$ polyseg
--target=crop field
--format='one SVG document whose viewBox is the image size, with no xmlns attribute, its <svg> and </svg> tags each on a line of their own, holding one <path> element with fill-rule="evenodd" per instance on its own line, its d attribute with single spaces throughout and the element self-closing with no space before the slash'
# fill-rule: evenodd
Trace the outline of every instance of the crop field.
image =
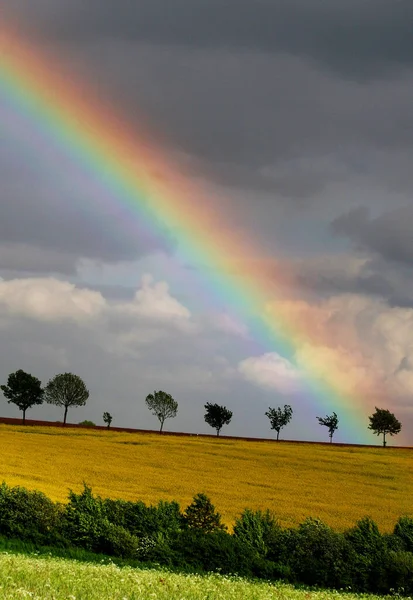
<svg viewBox="0 0 413 600">
<path fill-rule="evenodd" d="M 336 529 L 343 530 L 351 526 L 361 517 L 369 515 L 376 521 L 382 531 L 390 531 L 400 515 L 413 516 L 413 471 L 412 467 L 413 451 L 406 449 L 340 447 L 304 444 L 260 442 L 195 437 L 181 437 L 64 428 L 0 425 L 0 479 L 12 486 L 18 485 L 43 491 L 53 500 L 66 501 L 69 488 L 79 492 L 84 482 L 93 487 L 94 493 L 106 497 L 141 500 L 151 505 L 161 499 L 178 501 L 185 508 L 197 492 L 208 494 L 229 527 L 244 508 L 271 509 L 285 526 L 296 525 L 309 516 L 318 517 Z"/>
<path fill-rule="evenodd" d="M 13 600 L 28 598 L 35 600 L 100 600 L 104 599 L 117 600 L 149 600 L 155 598 L 159 600 L 204 600 L 209 598 L 216 600 L 309 600 L 332 600 L 384 600 L 384 598 L 367 594 L 352 594 L 333 591 L 309 591 L 278 583 L 250 582 L 239 578 L 214 575 L 201 576 L 178 574 L 160 570 L 141 570 L 129 568 L 120 568 L 114 565 L 97 565 L 85 564 L 75 561 L 53 558 L 38 558 L 30 556 L 7 554 L 0 553 L 0 570 L 2 574 L 0 585 L 0 600 Z"/>
</svg>

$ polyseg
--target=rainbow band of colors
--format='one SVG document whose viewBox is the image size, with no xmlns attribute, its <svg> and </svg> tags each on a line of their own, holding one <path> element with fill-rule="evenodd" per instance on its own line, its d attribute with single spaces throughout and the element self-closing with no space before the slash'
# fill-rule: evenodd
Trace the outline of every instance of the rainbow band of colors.
<svg viewBox="0 0 413 600">
<path fill-rule="evenodd" d="M 16 119 L 41 134 L 44 141 L 61 149 L 79 169 L 104 187 L 108 201 L 130 218 L 136 219 L 153 236 L 162 239 L 167 229 L 180 238 L 176 260 L 196 263 L 201 270 L 206 292 L 217 299 L 235 315 L 243 319 L 261 351 L 276 352 L 292 362 L 301 344 L 319 344 L 309 323 L 298 323 L 284 311 L 280 314 L 270 305 L 280 297 L 282 288 L 292 285 L 289 276 L 273 262 L 270 276 L 256 268 L 260 261 L 258 249 L 223 226 L 223 216 L 208 208 L 211 204 L 205 197 L 205 191 L 192 183 L 146 136 L 131 135 L 130 127 L 100 105 L 81 83 L 62 79 L 60 66 L 33 44 L 25 42 L 13 33 L 3 30 L 1 34 L 0 78 L 0 101 L 8 104 Z M 305 379 L 305 398 L 319 411 L 340 410 L 341 426 L 345 427 L 350 441 L 360 442 L 366 439 L 366 416 L 374 403 L 370 398 L 343 394 L 347 373 L 336 374 L 329 378 L 315 364 L 299 365 Z"/>
</svg>

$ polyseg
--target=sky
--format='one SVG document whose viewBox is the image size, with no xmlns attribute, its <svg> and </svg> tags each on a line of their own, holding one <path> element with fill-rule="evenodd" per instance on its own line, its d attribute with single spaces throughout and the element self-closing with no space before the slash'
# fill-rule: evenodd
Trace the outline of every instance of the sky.
<svg viewBox="0 0 413 600">
<path fill-rule="evenodd" d="M 69 410 L 68 421 L 90 419 L 101 425 L 104 410 L 113 414 L 113 425 L 153 429 L 159 425 L 144 404 L 146 395 L 160 389 L 172 394 L 179 404 L 178 416 L 164 425 L 169 431 L 212 432 L 203 419 L 205 402 L 221 403 L 233 411 L 233 419 L 222 434 L 271 438 L 267 409 L 291 404 L 294 418 L 280 436 L 290 439 L 328 440 L 328 431 L 315 418 L 336 411 L 340 420 L 336 441 L 380 443 L 366 427 L 375 406 L 390 409 L 402 423 L 402 433 L 388 442 L 413 445 L 413 171 L 411 167 L 413 147 L 413 5 L 410 0 L 125 0 L 0 0 L 0 9 L 37 51 L 53 56 L 63 75 L 91 91 L 138 136 L 142 130 L 200 194 L 192 202 L 204 202 L 220 224 L 220 237 L 235 233 L 252 255 L 222 257 L 233 263 L 234 282 L 247 273 L 272 293 L 265 299 L 281 322 L 284 317 L 306 331 L 305 342 L 295 342 L 295 356 L 286 357 L 276 340 L 266 346 L 232 303 L 216 291 L 214 265 L 203 265 L 188 253 L 182 261 L 180 232 L 156 214 L 163 235 L 152 235 L 135 214 L 126 219 L 95 200 L 92 181 L 52 151 L 36 151 L 35 131 L 23 130 L 0 94 L 0 381 L 5 384 L 9 373 L 22 368 L 46 382 L 57 373 L 70 371 L 82 376 L 91 393 L 86 407 Z M 340 380 L 344 401 L 332 392 L 331 401 L 319 400 L 305 383 L 315 364 L 318 378 Z M 29 410 L 26 417 L 61 421 L 60 409 L 45 404 Z M 3 401 L 2 416 L 19 416 L 18 408 Z M 288 287 L 280 285 L 280 272 L 288 274 Z"/>
</svg>

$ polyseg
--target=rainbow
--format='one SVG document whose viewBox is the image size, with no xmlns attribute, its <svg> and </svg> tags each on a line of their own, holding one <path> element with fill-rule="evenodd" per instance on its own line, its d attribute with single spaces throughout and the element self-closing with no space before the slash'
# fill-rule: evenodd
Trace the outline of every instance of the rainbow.
<svg viewBox="0 0 413 600">
<path fill-rule="evenodd" d="M 136 221 L 151 235 L 163 241 L 167 228 L 179 239 L 176 261 L 200 264 L 204 292 L 230 309 L 232 313 L 247 323 L 251 335 L 261 352 L 275 352 L 294 363 L 297 351 L 301 346 L 314 347 L 325 345 L 308 316 L 299 319 L 282 306 L 283 295 L 288 288 L 290 297 L 294 289 L 294 282 L 275 260 L 271 262 L 271 277 L 269 277 L 265 259 L 255 244 L 232 232 L 219 210 L 219 198 L 208 198 L 200 185 L 196 185 L 150 140 L 154 137 L 146 133 L 132 133 L 130 127 L 97 100 L 84 84 L 61 76 L 61 67 L 49 56 L 8 29 L 2 29 L 1 33 L 0 80 L 0 100 L 20 123 L 39 139 L 37 152 L 50 145 L 62 152 L 81 173 L 87 173 L 102 191 L 102 202 L 108 202 L 116 215 L 125 220 L 125 228 L 130 218 Z M 374 409 L 375 398 L 368 394 L 348 392 L 348 373 L 337 369 L 327 374 L 317 361 L 309 359 L 299 366 L 305 380 L 305 399 L 321 413 L 337 410 L 348 441 L 361 442 L 367 439 L 367 417 Z M 379 389 L 374 381 L 369 390 Z"/>
</svg>

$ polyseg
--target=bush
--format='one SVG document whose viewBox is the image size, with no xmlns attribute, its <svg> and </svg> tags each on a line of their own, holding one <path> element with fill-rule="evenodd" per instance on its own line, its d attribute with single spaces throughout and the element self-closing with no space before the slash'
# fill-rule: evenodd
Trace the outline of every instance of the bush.
<svg viewBox="0 0 413 600">
<path fill-rule="evenodd" d="M 81 422 L 79 422 L 79 425 L 86 426 L 96 426 L 96 425 L 93 421 L 89 420 L 85 420 Z"/>
<path fill-rule="evenodd" d="M 81 547 L 87 550 L 98 552 L 104 537 L 104 532 L 108 530 L 109 521 L 107 520 L 101 499 L 93 496 L 91 488 L 84 483 L 84 489 L 79 495 L 71 490 L 69 493 L 69 502 L 66 504 L 61 527 L 63 535 L 73 544 Z"/>
<path fill-rule="evenodd" d="M 402 595 L 413 594 L 413 554 L 405 551 L 399 551 L 397 552 L 391 551 L 386 555 L 383 569 L 386 574 L 386 578 L 383 587 L 377 591 L 384 594 L 394 592 Z"/>
<path fill-rule="evenodd" d="M 153 515 L 148 507 L 141 501 L 134 502 L 121 500 L 103 499 L 102 504 L 105 517 L 112 523 L 122 526 L 132 534 L 139 538 L 152 535 L 156 529 L 153 523 Z"/>
<path fill-rule="evenodd" d="M 178 533 L 182 530 L 184 523 L 183 515 L 181 513 L 179 503 L 172 501 L 170 502 L 161 500 L 156 506 L 149 508 L 149 514 L 151 518 L 151 524 L 153 528 L 153 533 L 160 533 L 168 538 L 172 535 Z"/>
<path fill-rule="evenodd" d="M 351 567 L 353 563 L 354 552 L 342 534 L 334 532 L 331 528 L 319 520 L 309 518 L 298 527 L 295 543 L 295 547 L 289 561 L 294 575 L 299 581 L 311 585 L 340 588 L 352 585 L 352 578 Z"/>
<path fill-rule="evenodd" d="M 413 552 L 413 519 L 406 516 L 402 516 L 404 517 L 400 517 L 395 526 L 394 531 L 394 535 L 402 541 L 405 550 L 409 552 Z"/>
<path fill-rule="evenodd" d="M 40 543 L 51 543 L 60 541 L 57 532 L 57 528 L 61 515 L 61 509 L 59 505 L 54 503 L 42 493 L 37 491 L 29 491 L 21 487 L 16 487 L 10 488 L 3 482 L 0 487 L 0 533 L 8 537 L 15 537 L 24 540 Z"/>
<path fill-rule="evenodd" d="M 247 509 L 236 519 L 233 531 L 235 536 L 241 541 L 255 549 L 259 556 L 264 557 L 268 554 L 269 546 L 274 536 L 274 528 L 278 532 L 280 528 L 275 519 L 269 510 L 263 512 L 259 510 L 255 511 Z"/>
<path fill-rule="evenodd" d="M 256 551 L 225 531 L 219 530 L 205 534 L 201 529 L 188 529 L 178 535 L 172 547 L 175 552 L 175 566 L 189 566 L 199 570 L 220 572 L 224 574 L 236 574 L 246 576 L 251 576 L 253 572 L 252 568 L 256 557 Z"/>
<path fill-rule="evenodd" d="M 140 540 L 124 528 L 113 523 L 107 522 L 102 528 L 101 535 L 97 545 L 98 547 L 98 552 L 124 558 L 137 558 L 139 554 L 140 544 Z"/>
<path fill-rule="evenodd" d="M 377 591 L 385 587 L 386 575 L 384 571 L 384 563 L 388 550 L 385 539 L 380 533 L 376 524 L 370 517 L 364 517 L 351 529 L 344 534 L 346 539 L 351 545 L 356 554 L 353 567 L 353 577 L 354 587 L 361 591 Z"/>
<path fill-rule="evenodd" d="M 130 502 L 121 500 L 103 499 L 102 504 L 104 515 L 110 522 L 121 526 L 127 530 L 133 535 L 139 538 L 146 538 L 155 537 L 159 534 L 163 534 L 167 538 L 177 533 L 182 529 L 183 523 L 183 518 L 181 513 L 179 504 L 176 502 L 161 501 L 155 506 L 147 507 L 142 501 L 134 502 Z"/>
<path fill-rule="evenodd" d="M 183 521 L 188 528 L 195 529 L 207 533 L 218 531 L 223 531 L 227 529 L 225 525 L 221 523 L 221 515 L 215 511 L 215 508 L 208 497 L 204 493 L 200 493 L 193 497 L 193 502 L 185 509 Z"/>
</svg>

